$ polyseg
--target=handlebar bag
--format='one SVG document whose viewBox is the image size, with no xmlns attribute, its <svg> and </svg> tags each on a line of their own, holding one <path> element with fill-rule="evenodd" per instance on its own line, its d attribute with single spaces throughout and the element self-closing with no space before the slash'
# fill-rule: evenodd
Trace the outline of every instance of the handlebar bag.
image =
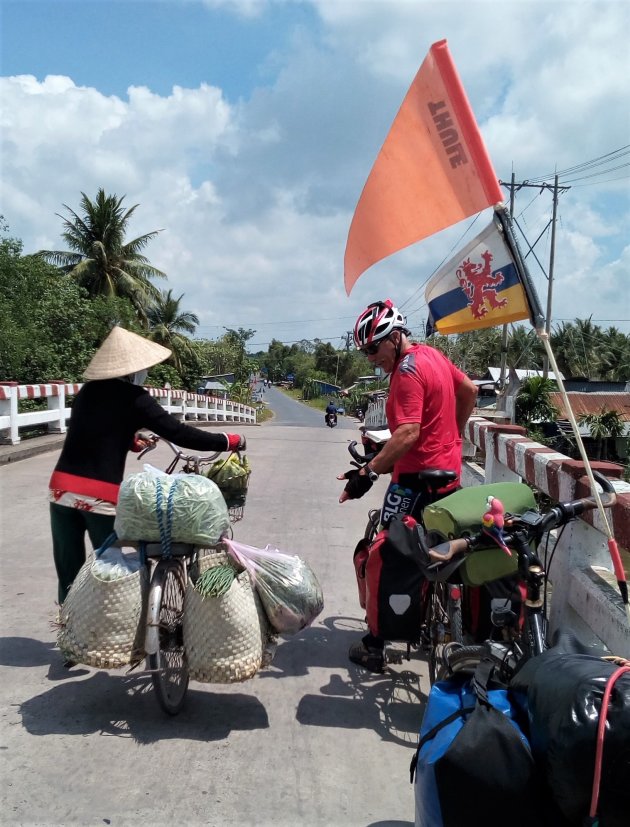
<svg viewBox="0 0 630 827">
<path fill-rule="evenodd" d="M 372 544 L 367 549 L 367 555 L 364 547 L 355 551 L 355 564 L 361 597 L 362 587 L 360 575 L 362 568 L 365 573 L 365 605 L 368 627 L 372 634 L 391 641 L 418 642 L 424 612 L 423 607 L 423 594 L 426 581 L 421 569 L 422 560 L 416 521 L 408 515 L 397 515 L 388 522 L 387 528 L 378 533 Z"/>
<path fill-rule="evenodd" d="M 533 755 L 542 768 L 551 795 L 569 825 L 582 826 L 588 814 L 594 777 L 597 733 L 607 682 L 619 667 L 594 655 L 571 650 L 581 649 L 579 642 L 564 635 L 557 646 L 526 662 L 510 683 L 517 701 L 526 698 Z M 610 696 L 606 717 L 598 810 L 600 827 L 626 827 L 630 822 L 630 674 L 625 673 L 615 684 Z"/>
<path fill-rule="evenodd" d="M 487 499 L 490 495 L 496 497 L 503 503 L 506 513 L 519 514 L 537 507 L 532 490 L 524 483 L 503 482 L 469 487 L 461 489 L 435 503 L 426 506 L 423 513 L 423 518 L 426 530 L 434 535 L 435 541 L 433 545 L 440 541 L 474 535 L 481 531 L 482 518 L 488 509 Z M 459 570 L 463 584 L 470 586 L 478 586 L 516 573 L 519 561 L 514 553 L 510 558 L 489 541 L 489 548 L 480 548 L 468 554 Z"/>
<path fill-rule="evenodd" d="M 512 705 L 508 692 L 502 688 L 492 688 L 488 680 L 491 664 L 482 661 L 473 679 L 464 682 L 455 678 L 435 683 L 431 689 L 421 725 L 419 745 L 410 767 L 412 782 L 415 775 L 415 827 L 483 827 L 487 825 L 508 824 L 512 827 L 529 827 L 549 824 L 541 796 L 541 786 L 528 741 L 520 725 L 518 708 Z"/>
</svg>

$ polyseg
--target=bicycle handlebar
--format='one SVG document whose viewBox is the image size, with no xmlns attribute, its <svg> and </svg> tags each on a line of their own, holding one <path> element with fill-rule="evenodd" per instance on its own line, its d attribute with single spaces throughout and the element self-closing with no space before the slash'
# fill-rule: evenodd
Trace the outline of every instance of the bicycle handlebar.
<svg viewBox="0 0 630 827">
<path fill-rule="evenodd" d="M 508 548 L 516 544 L 516 534 L 525 535 L 525 545 L 534 540 L 539 541 L 547 531 L 565 525 L 572 519 L 587 511 L 598 507 L 595 498 L 591 496 L 564 503 L 558 504 L 542 515 L 532 511 L 526 512 L 522 515 L 506 515 L 506 527 L 513 529 L 513 533 L 507 533 L 503 539 Z M 479 547 L 486 547 L 491 542 L 487 533 L 481 532 L 471 537 L 458 538 L 427 549 L 428 555 L 433 563 L 445 563 L 457 556 Z M 615 490 L 611 482 L 599 472 L 594 471 L 593 475 L 602 488 L 604 496 L 599 495 L 603 506 L 610 509 L 616 501 Z"/>
<path fill-rule="evenodd" d="M 150 443 L 138 453 L 137 461 L 147 453 L 155 449 L 158 441 L 164 442 L 172 451 L 175 455 L 176 460 L 181 460 L 188 463 L 195 464 L 203 464 L 211 462 L 218 458 L 222 451 L 218 451 L 210 455 L 185 455 L 182 450 L 168 440 L 155 434 L 151 434 L 150 438 Z"/>
<path fill-rule="evenodd" d="M 361 466 L 365 465 L 369 462 L 375 457 L 377 453 L 376 451 L 362 455 L 356 450 L 357 442 L 355 439 L 348 444 L 348 450 L 351 455 L 356 462 Z"/>
</svg>

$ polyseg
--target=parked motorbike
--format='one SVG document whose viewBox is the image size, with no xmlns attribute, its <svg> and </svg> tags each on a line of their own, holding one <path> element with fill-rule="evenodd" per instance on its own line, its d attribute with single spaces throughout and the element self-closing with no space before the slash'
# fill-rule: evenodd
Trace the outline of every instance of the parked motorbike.
<svg viewBox="0 0 630 827">
<path fill-rule="evenodd" d="M 363 422 L 364 420 L 364 413 L 362 409 L 361 408 L 357 408 L 355 412 L 355 417 L 360 421 L 358 422 Z"/>
</svg>

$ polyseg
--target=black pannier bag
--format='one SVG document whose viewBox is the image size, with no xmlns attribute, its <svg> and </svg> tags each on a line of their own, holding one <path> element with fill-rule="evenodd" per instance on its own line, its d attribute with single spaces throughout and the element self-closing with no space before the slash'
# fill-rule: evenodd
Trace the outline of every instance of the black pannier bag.
<svg viewBox="0 0 630 827">
<path fill-rule="evenodd" d="M 422 556 L 417 524 L 413 517 L 397 515 L 388 522 L 387 528 L 380 532 L 367 550 L 357 548 L 355 558 L 360 594 L 362 589 L 360 571 L 364 571 L 365 585 L 365 604 L 367 624 L 372 634 L 391 641 L 418 642 L 424 613 L 423 598 L 426 582 L 421 569 Z"/>
<path fill-rule="evenodd" d="M 568 824 L 580 827 L 586 824 L 597 824 L 601 827 L 628 827 L 630 823 L 630 672 L 622 673 L 609 689 L 609 703 L 604 711 L 602 705 L 607 686 L 619 666 L 591 653 L 577 641 L 564 635 L 555 647 L 528 661 L 511 681 L 511 691 L 520 703 L 527 706 L 532 752 L 546 782 L 549 793 Z M 604 734 L 598 807 L 599 820 L 588 820 L 591 802 L 596 760 L 597 736 L 600 716 L 605 713 L 606 719 Z"/>
</svg>

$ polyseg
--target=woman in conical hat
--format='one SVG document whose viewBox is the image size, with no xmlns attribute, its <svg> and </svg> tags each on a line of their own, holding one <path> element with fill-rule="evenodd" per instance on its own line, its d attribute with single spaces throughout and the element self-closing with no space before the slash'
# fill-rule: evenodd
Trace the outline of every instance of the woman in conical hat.
<svg viewBox="0 0 630 827">
<path fill-rule="evenodd" d="M 126 458 L 129 450 L 140 450 L 146 443 L 136 439 L 136 432 L 144 427 L 182 447 L 205 452 L 235 450 L 245 448 L 245 438 L 237 434 L 205 431 L 182 423 L 166 411 L 142 386 L 149 368 L 168 359 L 171 350 L 116 325 L 94 355 L 84 374 L 86 382 L 75 398 L 65 442 L 49 483 L 49 495 L 54 558 L 58 579 L 58 599 L 61 604 L 86 557 L 85 536 L 87 532 L 94 548 L 98 548 L 113 530 L 118 491 L 123 478 Z"/>
</svg>

